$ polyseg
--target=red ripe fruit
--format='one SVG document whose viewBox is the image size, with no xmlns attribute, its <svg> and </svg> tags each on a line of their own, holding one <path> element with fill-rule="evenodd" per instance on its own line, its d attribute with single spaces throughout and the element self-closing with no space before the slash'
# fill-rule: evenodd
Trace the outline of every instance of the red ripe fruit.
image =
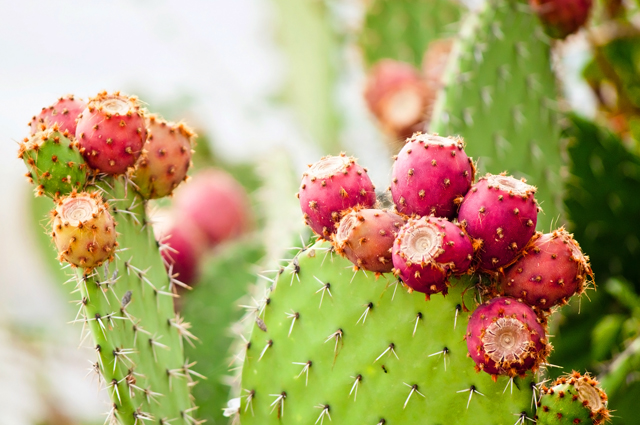
<svg viewBox="0 0 640 425">
<path fill-rule="evenodd" d="M 342 218 L 337 231 L 333 236 L 336 251 L 350 260 L 356 266 L 365 270 L 380 273 L 392 272 L 393 267 L 391 256 L 391 248 L 399 230 L 406 221 L 397 214 L 385 210 L 371 209 L 360 209 L 351 211 Z"/>
<path fill-rule="evenodd" d="M 367 80 L 364 96 L 368 107 L 378 120 L 383 130 L 396 138 L 403 139 L 422 128 L 429 102 L 427 96 L 427 88 L 418 71 L 409 64 L 389 59 L 385 59 L 379 62 L 372 68 Z"/>
<path fill-rule="evenodd" d="M 519 260 L 506 270 L 500 281 L 502 290 L 505 295 L 517 298 L 529 305 L 542 309 L 548 309 L 557 304 L 563 304 L 573 295 L 583 291 L 587 277 L 594 277 L 587 257 L 583 255 L 579 245 L 563 227 L 551 233 L 538 235 L 532 239 L 525 249 L 523 255 Z"/>
<path fill-rule="evenodd" d="M 398 211 L 406 215 L 417 215 L 421 216 L 434 215 L 440 217 L 453 218 L 457 211 L 457 207 L 471 186 L 475 175 L 475 168 L 473 162 L 464 151 L 464 144 L 461 138 L 446 138 L 433 135 L 417 133 L 410 138 L 397 156 L 393 167 L 391 191 L 394 202 Z"/>
<path fill-rule="evenodd" d="M 192 148 L 192 141 L 195 136 L 194 132 L 182 123 L 176 124 L 168 122 L 152 114 L 146 119 L 148 135 L 143 152 L 138 162 L 133 176 L 133 180 L 137 187 L 140 194 L 147 199 L 155 199 L 167 196 L 187 177 L 187 173 L 191 164 Z"/>
<path fill-rule="evenodd" d="M 539 322 L 535 312 L 527 305 L 514 299 L 505 297 L 497 297 L 478 307 L 470 317 L 467 329 L 466 339 L 469 354 L 476 364 L 476 368 L 492 375 L 506 375 L 512 377 L 525 374 L 529 370 L 535 371 L 548 355 L 551 348 L 547 341 L 544 327 Z"/>
<path fill-rule="evenodd" d="M 573 33 L 577 32 L 587 21 L 593 4 L 593 0 L 529 0 L 530 5 L 542 22 L 549 36 L 555 38 L 562 39 Z"/>
<path fill-rule="evenodd" d="M 165 247 L 161 250 L 162 255 L 168 270 L 178 281 L 187 285 L 191 285 L 195 283 L 199 275 L 199 264 L 203 254 L 206 250 L 206 239 L 200 230 L 191 222 L 187 220 L 177 220 L 165 231 L 163 231 L 159 239 Z"/>
<path fill-rule="evenodd" d="M 488 174 L 472 187 L 465 197 L 460 207 L 458 219 L 465 226 L 467 231 L 472 238 L 483 242 L 478 254 L 480 262 L 479 266 L 482 271 L 495 271 L 514 262 L 522 250 L 534 234 L 537 221 L 538 207 L 534 197 L 536 188 L 510 176 Z"/>
<path fill-rule="evenodd" d="M 91 99 L 86 108 L 77 119 L 76 138 L 82 150 L 86 162 L 91 168 L 100 172 L 112 175 L 124 174 L 129 168 L 134 166 L 140 155 L 147 136 L 146 126 L 143 112 L 140 108 L 137 98 L 123 96 L 117 92 L 111 96 L 104 92 Z"/>
<path fill-rule="evenodd" d="M 175 204 L 176 214 L 180 220 L 191 221 L 205 234 L 208 244 L 212 246 L 236 237 L 240 235 L 248 229 L 251 220 L 250 203 L 244 187 L 230 175 L 221 170 L 211 169 L 200 172 L 175 193 Z"/>
<path fill-rule="evenodd" d="M 356 163 L 355 158 L 342 154 L 338 156 L 326 156 L 314 164 L 304 173 L 298 195 L 305 222 L 316 234 L 325 239 L 329 239 L 330 235 L 334 233 L 344 211 L 355 207 L 372 208 L 376 202 L 375 189 L 365 169 Z"/>
<path fill-rule="evenodd" d="M 445 220 L 431 217 L 424 217 L 419 219 L 410 219 L 401 229 L 393 245 L 392 256 L 395 274 L 408 286 L 414 290 L 425 293 L 428 300 L 430 295 L 442 292 L 446 296 L 449 277 L 453 274 L 463 274 L 469 269 L 473 256 L 473 248 L 472 241 L 460 227 Z"/>
<path fill-rule="evenodd" d="M 75 136 L 76 130 L 76 120 L 79 115 L 86 107 L 86 103 L 80 99 L 76 99 L 73 95 L 68 95 L 58 99 L 58 101 L 49 107 L 43 108 L 39 115 L 33 117 L 30 123 L 30 131 L 32 136 L 39 131 L 57 124 L 61 133 L 68 131 L 68 133 Z"/>
</svg>

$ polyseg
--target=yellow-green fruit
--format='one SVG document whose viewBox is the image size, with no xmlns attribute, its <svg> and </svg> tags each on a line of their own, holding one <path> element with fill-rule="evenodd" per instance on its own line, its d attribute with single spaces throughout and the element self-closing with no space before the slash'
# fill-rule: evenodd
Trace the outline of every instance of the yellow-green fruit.
<svg viewBox="0 0 640 425">
<path fill-rule="evenodd" d="M 53 217 L 53 229 L 52 236 L 60 255 L 60 261 L 64 260 L 75 266 L 89 269 L 101 265 L 105 260 L 112 259 L 117 244 L 116 240 L 115 223 L 107 207 L 98 194 L 94 193 L 72 193 L 71 195 L 61 198 L 52 213 Z"/>
</svg>

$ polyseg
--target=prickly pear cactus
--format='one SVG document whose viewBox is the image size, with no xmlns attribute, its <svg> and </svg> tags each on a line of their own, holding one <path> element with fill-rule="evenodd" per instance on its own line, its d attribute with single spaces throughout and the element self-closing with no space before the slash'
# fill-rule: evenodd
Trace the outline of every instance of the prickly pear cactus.
<svg viewBox="0 0 640 425">
<path fill-rule="evenodd" d="M 473 360 L 467 357 L 467 347 L 464 338 L 470 310 L 475 307 L 473 282 L 466 278 L 455 281 L 446 297 L 434 294 L 427 303 L 419 294 L 408 294 L 389 273 L 377 278 L 373 273 L 352 270 L 353 263 L 334 254 L 329 243 L 318 243 L 299 254 L 278 276 L 276 282 L 256 313 L 258 321 L 246 349 L 242 385 L 243 395 L 240 414 L 242 424 L 306 424 L 333 420 L 337 423 L 381 424 L 416 423 L 432 424 L 449 423 L 455 413 L 457 424 L 512 424 L 520 418 L 533 417 L 531 406 L 533 395 L 532 380 L 502 376 L 494 382 L 489 374 L 475 372 Z"/>
<path fill-rule="evenodd" d="M 548 230 L 561 212 L 561 193 L 555 189 L 561 185 L 559 174 L 561 163 L 560 129 L 558 122 L 555 81 L 550 62 L 550 43 L 537 17 L 525 2 L 518 0 L 488 0 L 477 14 L 470 14 L 463 23 L 459 36 L 454 45 L 444 77 L 444 90 L 439 94 L 428 131 L 443 134 L 458 134 L 467 140 L 467 152 L 479 161 L 481 172 L 499 173 L 506 170 L 534 183 L 540 189 L 538 201 L 546 214 L 540 215 L 540 227 Z"/>
</svg>

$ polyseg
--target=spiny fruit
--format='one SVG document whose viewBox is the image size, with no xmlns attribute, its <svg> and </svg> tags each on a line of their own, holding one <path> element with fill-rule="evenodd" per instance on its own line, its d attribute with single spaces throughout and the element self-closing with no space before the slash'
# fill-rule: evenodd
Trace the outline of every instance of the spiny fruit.
<svg viewBox="0 0 640 425">
<path fill-rule="evenodd" d="M 140 155 L 147 136 L 146 126 L 143 112 L 136 97 L 128 97 L 116 92 L 112 94 L 102 92 L 90 100 L 86 108 L 77 119 L 76 138 L 83 149 L 83 156 L 90 167 L 102 173 L 117 175 L 126 173 L 129 168 L 134 166 Z"/>
<path fill-rule="evenodd" d="M 338 156 L 326 156 L 314 164 L 304 173 L 298 195 L 305 222 L 320 237 L 327 239 L 335 232 L 343 211 L 358 206 L 369 208 L 373 207 L 376 202 L 375 189 L 365 169 L 358 165 L 355 158 L 342 154 Z"/>
<path fill-rule="evenodd" d="M 457 226 L 444 219 L 436 219 L 432 217 L 424 217 L 419 219 L 410 219 L 401 229 L 393 245 L 392 256 L 395 274 L 408 286 L 414 290 L 425 293 L 428 300 L 432 294 L 440 293 L 447 294 L 447 287 L 449 278 L 453 273 L 462 274 L 467 271 L 471 263 L 474 251 L 470 238 Z"/>
<path fill-rule="evenodd" d="M 431 215 L 442 217 L 453 218 L 457 211 L 457 207 L 471 186 L 475 176 L 475 168 L 471 159 L 465 154 L 463 141 L 459 138 L 447 138 L 434 135 L 415 133 L 407 142 L 396 158 L 393 166 L 391 191 L 394 202 L 398 211 L 403 214 L 424 216 Z"/>
<path fill-rule="evenodd" d="M 427 98 L 427 87 L 417 70 L 409 64 L 385 58 L 373 67 L 367 80 L 364 96 L 368 107 L 378 120 L 383 130 L 392 136 L 402 140 L 422 128 L 429 102 Z"/>
<path fill-rule="evenodd" d="M 405 222 L 404 218 L 390 211 L 375 209 L 354 209 L 346 214 L 341 220 L 337 232 L 333 235 L 336 251 L 350 260 L 358 268 L 378 273 L 384 273 L 391 272 L 393 267 L 391 256 L 391 250 L 393 243 L 400 228 Z"/>
<path fill-rule="evenodd" d="M 116 238 L 115 223 L 106 205 L 97 193 L 74 193 L 59 199 L 56 208 L 52 211 L 53 219 L 53 226 L 52 237 L 60 255 L 60 261 L 65 260 L 75 266 L 90 269 L 101 265 L 104 261 L 112 259 L 117 245 Z"/>
<path fill-rule="evenodd" d="M 510 176 L 487 174 L 477 182 L 467 194 L 460 207 L 458 219 L 465 227 L 471 237 L 482 241 L 482 245 L 479 251 L 480 269 L 484 271 L 495 271 L 512 263 L 534 234 L 537 221 L 538 207 L 534 197 L 536 188 Z"/>
<path fill-rule="evenodd" d="M 572 295 L 582 293 L 588 276 L 593 279 L 593 274 L 587 258 L 584 256 L 578 244 L 564 228 L 560 228 L 551 233 L 545 234 L 537 234 L 526 247 L 522 256 L 513 265 L 508 268 L 500 279 L 501 288 L 504 294 L 518 299 L 532 306 L 543 309 L 548 309 L 557 304 L 565 303 Z"/>
<path fill-rule="evenodd" d="M 86 103 L 80 99 L 75 98 L 73 95 L 68 95 L 59 98 L 57 102 L 50 106 L 43 108 L 39 115 L 33 117 L 29 124 L 30 126 L 31 135 L 35 135 L 35 133 L 57 124 L 61 132 L 68 131 L 71 135 L 75 136 L 76 130 L 76 120 L 79 115 L 86 107 Z"/>
<path fill-rule="evenodd" d="M 562 39 L 573 33 L 577 32 L 587 21 L 593 4 L 593 0 L 529 0 L 532 9 L 537 13 L 547 32 L 551 37 Z"/>
<path fill-rule="evenodd" d="M 138 192 L 148 199 L 161 198 L 170 194 L 185 179 L 191 163 L 192 149 L 192 141 L 196 134 L 183 123 L 170 123 L 155 115 L 149 115 L 146 120 L 148 136 L 132 179 L 138 188 Z"/>
<path fill-rule="evenodd" d="M 75 190 L 81 190 L 86 184 L 88 173 L 88 168 L 73 138 L 68 131 L 61 132 L 56 123 L 52 127 L 36 133 L 29 138 L 25 138 L 20 145 L 18 157 L 23 159 L 29 172 L 25 175 L 38 186 L 35 188 L 37 196 L 46 195 L 54 198 L 61 195 L 66 195 Z"/>
<path fill-rule="evenodd" d="M 209 247 L 240 235 L 248 229 L 251 221 L 250 203 L 245 190 L 232 176 L 221 170 L 215 169 L 208 169 L 197 174 L 186 184 L 177 191 L 175 197 L 175 206 L 176 216 L 184 220 L 190 220 L 205 234 Z"/>
<path fill-rule="evenodd" d="M 538 403 L 538 407 L 535 419 L 538 425 L 563 425 L 567 424 L 600 425 L 606 422 L 610 416 L 607 406 L 607 394 L 598 386 L 598 382 L 587 374 L 583 376 L 577 372 L 573 372 L 572 374 L 560 377 L 552 384 L 551 388 L 542 387 L 542 394 Z"/>
<path fill-rule="evenodd" d="M 506 297 L 497 297 L 478 307 L 471 316 L 468 324 L 466 338 L 469 355 L 475 361 L 477 371 L 481 370 L 492 375 L 506 375 L 512 377 L 523 375 L 529 370 L 536 370 L 549 354 L 551 347 L 547 342 L 545 330 L 535 312 L 527 305 L 514 299 Z"/>
</svg>

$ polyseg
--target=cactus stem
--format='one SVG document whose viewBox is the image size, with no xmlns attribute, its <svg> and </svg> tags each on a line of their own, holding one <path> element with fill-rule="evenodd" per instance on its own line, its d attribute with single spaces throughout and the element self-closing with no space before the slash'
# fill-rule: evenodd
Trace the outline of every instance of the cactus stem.
<svg viewBox="0 0 640 425">
<path fill-rule="evenodd" d="M 388 347 L 375 359 L 373 363 L 375 363 L 388 352 L 391 351 L 398 360 L 400 359 L 395 351 L 395 345 L 394 343 L 390 343 Z"/>
<path fill-rule="evenodd" d="M 412 337 L 414 337 L 416 332 L 419 321 L 422 319 L 423 315 L 421 312 L 418 312 L 416 315 L 416 319 L 414 327 L 412 334 Z"/>
<path fill-rule="evenodd" d="M 503 389 L 503 394 L 506 392 L 507 388 L 511 387 L 510 388 L 510 393 L 513 394 L 513 388 L 514 378 L 512 377 L 510 377 L 505 386 L 504 391 Z"/>
<path fill-rule="evenodd" d="M 272 340 L 268 340 L 266 346 L 265 344 L 265 348 L 262 351 L 258 359 L 258 361 L 260 361 L 268 349 L 269 348 L 273 345 L 273 341 Z"/>
<path fill-rule="evenodd" d="M 317 408 L 322 409 L 322 410 L 318 418 L 315 423 L 316 425 L 319 421 L 321 425 L 322 425 L 324 420 L 324 417 L 327 416 L 331 422 L 331 417 L 329 411 L 331 406 L 327 405 L 321 405 L 323 404 L 315 406 Z"/>
<path fill-rule="evenodd" d="M 351 376 L 351 378 L 355 380 L 353 385 L 349 393 L 349 397 L 353 392 L 354 394 L 354 403 L 357 399 L 357 391 L 361 381 L 362 381 L 362 376 L 363 375 L 359 374 L 356 376 Z"/>
<path fill-rule="evenodd" d="M 356 323 L 356 326 L 362 319 L 363 326 L 366 321 L 368 314 L 373 307 L 373 303 L 369 302 L 369 303 L 365 305 L 363 305 L 367 307 Z"/>
<path fill-rule="evenodd" d="M 298 312 L 293 312 L 293 310 L 292 309 L 292 313 L 285 313 L 286 317 L 293 320 L 292 321 L 288 334 L 288 337 L 290 337 L 292 331 L 295 323 L 297 319 L 299 319 L 300 316 Z"/>
<path fill-rule="evenodd" d="M 318 292 L 322 292 L 319 308 L 321 308 L 325 292 L 328 292 L 330 298 L 332 298 L 332 295 L 330 289 L 330 283 L 327 282 L 326 284 L 320 280 L 320 279 L 315 276 L 313 277 L 323 286 L 315 292 L 317 294 Z"/>
<path fill-rule="evenodd" d="M 403 409 L 405 409 L 410 399 L 414 393 L 416 393 L 424 398 L 426 398 L 427 397 L 418 390 L 418 385 L 416 384 L 412 385 L 406 384 L 408 383 L 403 382 L 404 385 L 410 388 L 411 388 L 410 392 L 403 406 Z"/>
<path fill-rule="evenodd" d="M 270 394 L 270 396 L 275 397 L 277 398 L 273 401 L 271 405 L 273 407 L 271 411 L 272 414 L 275 410 L 279 411 L 277 415 L 279 419 L 283 417 L 284 415 L 284 402 L 287 396 L 286 392 L 283 391 L 281 394 Z"/>
<path fill-rule="evenodd" d="M 447 363 L 446 361 L 449 350 L 447 347 L 444 347 L 443 350 L 435 352 L 435 353 L 428 355 L 428 357 L 432 357 L 437 355 L 441 355 L 443 356 L 444 368 L 445 372 L 447 368 Z"/>
<path fill-rule="evenodd" d="M 310 360 L 308 361 L 303 363 L 297 362 L 292 362 L 292 364 L 304 366 L 302 370 L 297 376 L 298 379 L 303 373 L 306 375 L 305 380 L 305 386 L 308 386 L 308 384 L 309 370 L 312 365 L 312 361 Z"/>
<path fill-rule="evenodd" d="M 466 408 L 468 409 L 470 404 L 470 402 L 474 393 L 478 394 L 484 397 L 485 395 L 481 393 L 476 389 L 475 385 L 471 385 L 470 388 L 458 391 L 457 392 L 457 393 L 461 393 L 469 391 L 469 396 Z"/>
</svg>

